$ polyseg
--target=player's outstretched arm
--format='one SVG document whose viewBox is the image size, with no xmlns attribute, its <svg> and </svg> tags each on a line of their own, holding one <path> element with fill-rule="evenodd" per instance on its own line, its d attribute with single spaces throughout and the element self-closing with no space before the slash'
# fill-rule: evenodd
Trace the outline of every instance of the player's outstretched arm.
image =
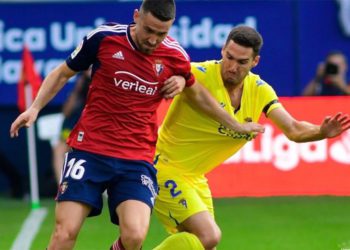
<svg viewBox="0 0 350 250">
<path fill-rule="evenodd" d="M 31 106 L 24 112 L 18 116 L 16 120 L 12 124 L 10 130 L 10 135 L 12 138 L 18 136 L 19 129 L 23 127 L 29 127 L 34 123 L 37 118 L 39 112 L 59 91 L 66 83 L 70 77 L 77 73 L 69 68 L 66 63 L 63 63 L 60 65 L 51 72 L 49 74 L 44 80 L 41 86 L 37 96 Z"/>
<path fill-rule="evenodd" d="M 303 121 L 299 121 L 294 118 L 282 107 L 274 109 L 270 112 L 268 116 L 283 132 L 290 140 L 297 142 L 306 142 L 320 140 L 327 138 L 330 138 L 338 136 L 346 130 L 350 128 L 350 119 L 349 115 L 345 114 L 339 113 L 333 116 L 327 116 L 324 120 L 321 125 L 317 125 L 307 122 Z"/>
<path fill-rule="evenodd" d="M 198 108 L 208 115 L 208 116 L 232 130 L 241 133 L 264 133 L 264 128 L 262 125 L 252 122 L 242 124 L 235 120 L 229 113 L 224 110 L 205 87 L 197 82 L 190 87 L 184 89 L 184 93 L 186 96 L 196 108 Z"/>
</svg>

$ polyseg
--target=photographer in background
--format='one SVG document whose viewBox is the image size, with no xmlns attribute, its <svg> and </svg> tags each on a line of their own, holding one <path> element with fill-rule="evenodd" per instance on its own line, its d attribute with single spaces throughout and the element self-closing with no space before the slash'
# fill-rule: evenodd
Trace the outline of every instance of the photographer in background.
<svg viewBox="0 0 350 250">
<path fill-rule="evenodd" d="M 350 86 L 347 81 L 346 76 L 348 68 L 347 60 L 345 56 L 342 52 L 338 51 L 331 51 L 327 56 L 325 62 L 319 65 L 314 79 L 310 81 L 304 90 L 303 93 L 304 96 L 329 96 L 346 95 L 350 95 Z"/>
</svg>

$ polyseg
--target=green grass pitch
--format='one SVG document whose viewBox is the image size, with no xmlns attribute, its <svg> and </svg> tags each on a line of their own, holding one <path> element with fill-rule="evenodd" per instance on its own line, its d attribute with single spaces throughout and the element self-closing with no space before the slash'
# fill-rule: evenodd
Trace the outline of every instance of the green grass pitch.
<svg viewBox="0 0 350 250">
<path fill-rule="evenodd" d="M 350 250 L 350 197 L 275 197 L 271 198 L 248 198 L 214 199 L 216 219 L 223 232 L 222 240 L 217 249 L 226 250 Z M 75 250 L 108 250 L 110 245 L 117 236 L 117 230 L 109 221 L 109 217 L 105 206 L 103 215 L 87 219 L 79 236 Z M 26 217 L 30 211 L 29 203 L 4 198 L 0 198 L 0 248 L 5 250 L 10 248 Z M 36 250 L 45 249 L 52 230 L 54 218 L 54 200 L 43 200 L 41 206 L 48 208 L 49 212 L 41 227 L 30 249 Z M 152 217 L 151 227 L 143 248 L 145 250 L 151 249 L 166 237 L 166 233 L 153 215 Z"/>
</svg>

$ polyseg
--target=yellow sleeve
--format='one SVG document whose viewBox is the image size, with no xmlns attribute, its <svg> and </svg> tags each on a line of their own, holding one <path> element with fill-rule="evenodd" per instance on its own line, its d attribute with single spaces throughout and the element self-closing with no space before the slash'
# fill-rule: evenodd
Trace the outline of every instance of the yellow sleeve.
<svg viewBox="0 0 350 250">
<path fill-rule="evenodd" d="M 273 110 L 277 108 L 282 106 L 282 104 L 280 103 L 277 95 L 273 88 L 268 84 L 262 80 L 261 79 L 257 80 L 262 82 L 261 91 L 261 93 L 263 109 L 262 111 L 265 115 L 266 116 Z"/>
<path fill-rule="evenodd" d="M 191 71 L 194 75 L 197 81 L 202 84 L 204 85 L 206 76 L 207 69 L 204 63 L 191 63 Z"/>
</svg>

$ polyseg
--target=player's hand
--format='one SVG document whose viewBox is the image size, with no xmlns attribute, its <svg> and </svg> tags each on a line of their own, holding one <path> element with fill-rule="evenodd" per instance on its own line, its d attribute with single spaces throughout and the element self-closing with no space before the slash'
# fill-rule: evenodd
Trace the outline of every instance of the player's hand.
<svg viewBox="0 0 350 250">
<path fill-rule="evenodd" d="M 253 122 L 242 123 L 242 133 L 248 133 L 246 134 L 252 133 L 252 134 L 254 138 L 260 133 L 264 133 L 265 129 L 263 125 Z"/>
<path fill-rule="evenodd" d="M 184 77 L 180 76 L 171 76 L 171 77 L 167 79 L 164 83 L 164 85 L 160 92 L 164 95 L 162 96 L 166 99 L 169 99 L 174 97 L 178 94 L 182 92 L 186 84 Z"/>
<path fill-rule="evenodd" d="M 19 132 L 18 134 L 20 128 L 25 127 L 30 127 L 35 121 L 38 115 L 39 111 L 33 108 L 30 108 L 18 116 L 16 120 L 12 123 L 10 130 L 10 134 L 11 138 L 18 137 Z"/>
<path fill-rule="evenodd" d="M 322 135 L 326 138 L 332 138 L 338 136 L 345 131 L 350 128 L 350 116 L 346 114 L 345 114 L 340 113 L 342 112 L 338 113 L 334 116 L 326 116 L 320 127 L 320 131 Z"/>
</svg>

